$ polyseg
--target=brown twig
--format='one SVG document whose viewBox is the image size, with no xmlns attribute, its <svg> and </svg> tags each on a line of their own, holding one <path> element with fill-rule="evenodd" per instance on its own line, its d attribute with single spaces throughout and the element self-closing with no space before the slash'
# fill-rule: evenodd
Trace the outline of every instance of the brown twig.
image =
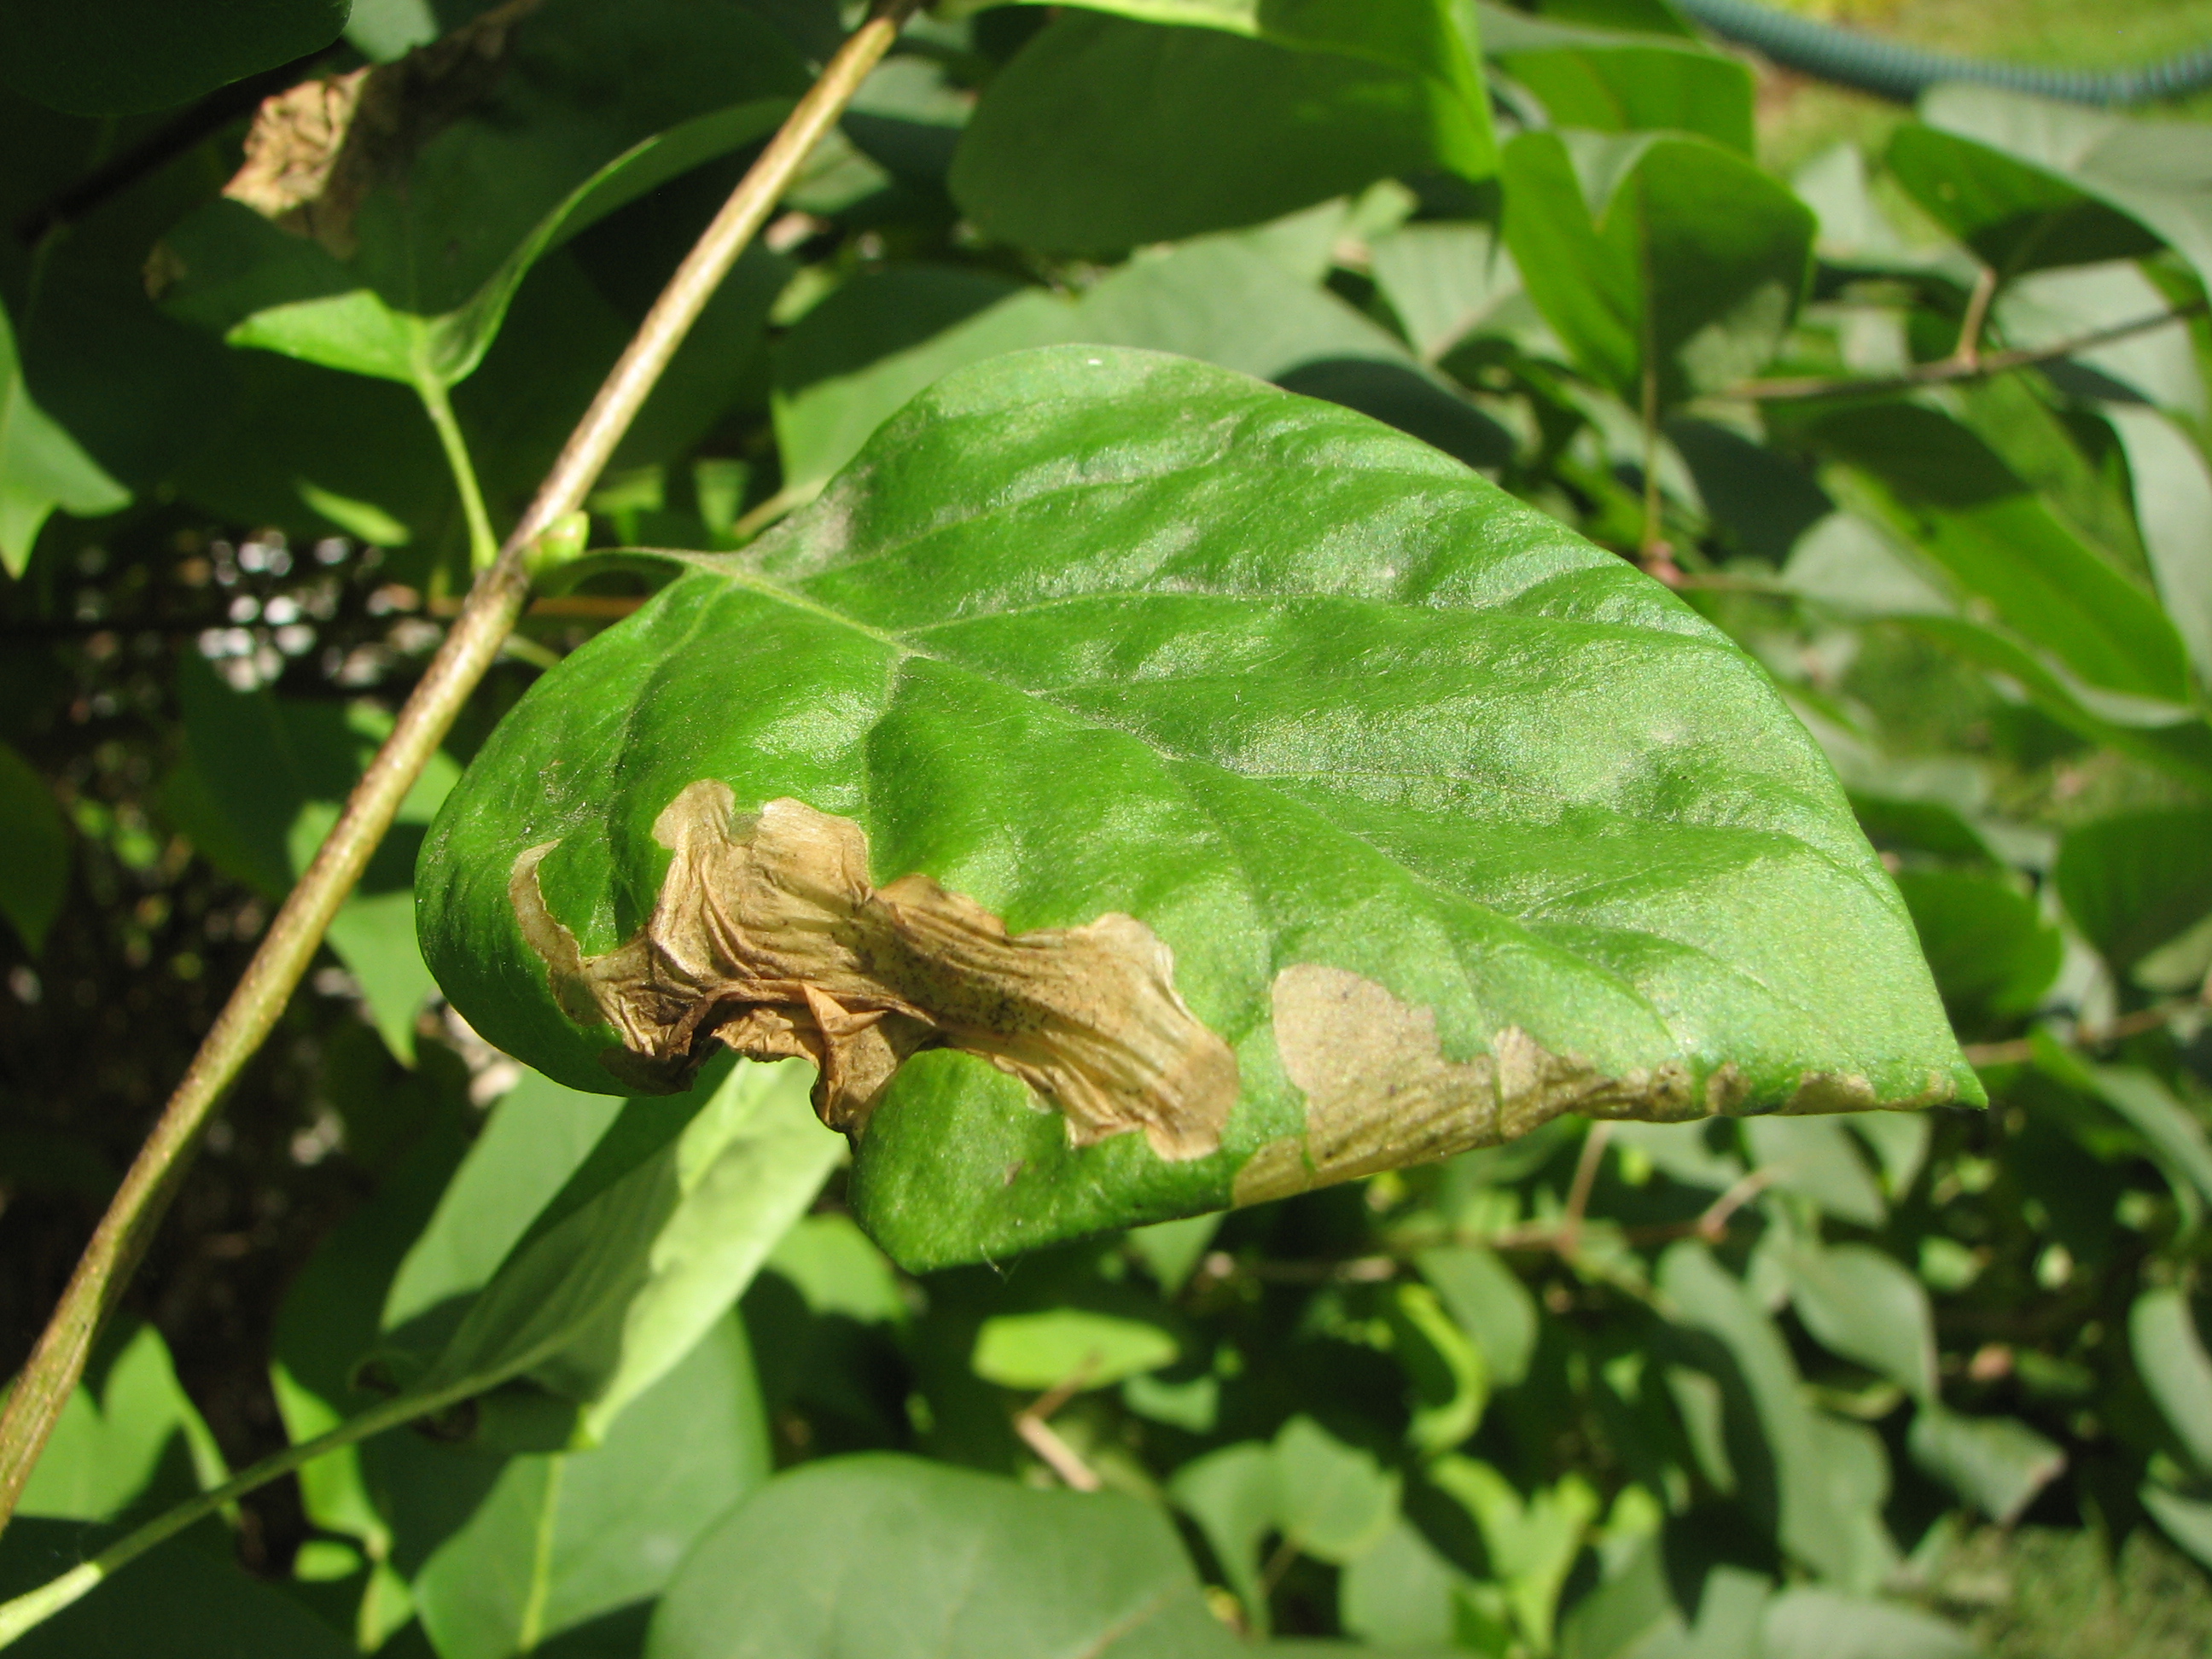
<svg viewBox="0 0 2212 1659">
<path fill-rule="evenodd" d="M 222 1093 L 267 1036 L 406 794 L 511 632 L 528 595 L 525 555 L 543 534 L 579 507 L 701 310 L 812 150 L 890 44 L 919 0 L 889 0 L 847 40 L 686 256 L 616 365 L 494 563 L 479 574 L 463 611 L 313 862 L 283 905 L 117 1192 L 0 1416 L 0 1526 L 4 1524 L 82 1370 L 94 1336 L 137 1264 Z"/>
<path fill-rule="evenodd" d="M 1557 1228 L 1559 1252 L 1565 1255 L 1572 1255 L 1578 1247 L 1587 1205 L 1613 1127 L 1609 1121 L 1601 1121 L 1591 1124 L 1580 1150 L 1565 1206 Z"/>
<path fill-rule="evenodd" d="M 1810 377 L 1744 382 L 1718 395 L 1726 400 L 1787 401 L 1881 393 L 1989 377 L 2014 369 L 2062 359 L 2096 347 L 2182 321 L 2204 312 L 2207 301 L 2200 300 L 2150 316 L 2088 332 L 2045 347 L 1981 353 L 1969 362 L 1954 355 L 1894 376 L 1857 378 Z"/>
<path fill-rule="evenodd" d="M 1981 360 L 1980 347 L 1989 313 L 1998 288 L 1998 276 L 1994 268 L 1984 266 L 1978 275 L 1963 316 L 1960 331 L 1951 359 L 1968 373 L 1978 369 Z"/>
<path fill-rule="evenodd" d="M 2159 1029 L 2182 1013 L 2191 1011 L 2203 1012 L 2205 1004 L 2192 999 L 2162 1003 L 2118 1018 L 2102 1026 L 2077 1026 L 2071 1040 L 2076 1047 L 2096 1048 Z M 1961 1051 L 1970 1064 L 1978 1066 L 2027 1062 L 2033 1058 L 2034 1044 L 2031 1037 L 1962 1046 Z"/>
<path fill-rule="evenodd" d="M 1013 1424 L 1018 1434 L 1070 1489 L 1087 1492 L 1100 1489 L 1100 1478 L 1049 1425 L 1048 1419 L 1085 1386 L 1100 1363 L 1100 1355 L 1094 1351 L 1070 1375 L 1016 1414 Z"/>
</svg>

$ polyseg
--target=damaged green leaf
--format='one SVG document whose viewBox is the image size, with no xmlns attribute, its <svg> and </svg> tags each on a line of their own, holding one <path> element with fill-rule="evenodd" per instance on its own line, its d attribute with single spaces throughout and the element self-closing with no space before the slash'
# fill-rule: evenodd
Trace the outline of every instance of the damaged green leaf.
<svg viewBox="0 0 2212 1659">
<path fill-rule="evenodd" d="M 692 569 L 539 683 L 482 752 L 426 842 L 418 888 L 424 950 L 454 1005 L 490 1040 L 577 1088 L 672 1087 L 719 1048 L 816 1061 L 817 1109 L 855 1138 L 854 1212 L 902 1264 L 922 1268 L 1280 1194 L 1511 1137 L 1563 1112 L 1662 1119 L 1978 1101 L 1897 897 L 1820 754 L 1751 660 L 1662 588 L 1435 451 L 1364 417 L 1198 363 L 1137 351 L 1075 346 L 1008 356 L 946 378 L 890 420 L 816 502 L 737 556 L 681 555 Z"/>
</svg>

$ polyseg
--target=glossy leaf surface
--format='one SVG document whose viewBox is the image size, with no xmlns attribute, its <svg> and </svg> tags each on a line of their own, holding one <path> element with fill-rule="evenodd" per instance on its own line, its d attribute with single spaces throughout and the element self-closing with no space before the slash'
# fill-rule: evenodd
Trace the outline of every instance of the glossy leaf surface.
<svg viewBox="0 0 2212 1659">
<path fill-rule="evenodd" d="M 601 1062 L 615 1036 L 564 1014 L 509 893 L 521 854 L 544 901 L 593 954 L 615 948 L 651 912 L 669 863 L 652 826 L 685 787 L 708 779 L 748 804 L 793 796 L 865 830 L 874 880 L 920 871 L 986 907 L 1015 933 L 1130 915 L 1171 949 L 1176 994 L 1235 1053 L 1243 1085 L 1211 1154 L 1164 1158 L 1143 1135 L 1109 1133 L 1079 1146 L 1018 1080 L 962 1052 L 927 1051 L 908 1063 L 861 1142 L 853 1199 L 865 1224 L 909 1265 L 971 1259 L 1058 1236 L 1243 1202 L 1499 1132 L 1476 1118 L 1416 1132 L 1351 1100 L 1336 1107 L 1382 1138 L 1361 1153 L 1316 1128 L 1303 986 L 1340 987 L 1371 1018 L 1433 1027 L 1449 1071 L 1534 1040 L 1560 1105 L 1662 1116 L 1977 1097 L 1930 995 L 1898 903 L 1826 767 L 1749 663 L 1657 587 L 1429 449 L 1358 416 L 1183 361 L 1080 347 L 1010 357 L 945 381 L 887 426 L 824 497 L 742 556 L 701 566 L 536 687 L 451 798 L 426 853 L 419 898 L 424 944 L 449 995 L 486 1036 L 576 1087 L 619 1087 Z M 1366 1064 L 1428 1066 L 1389 1042 Z"/>
</svg>

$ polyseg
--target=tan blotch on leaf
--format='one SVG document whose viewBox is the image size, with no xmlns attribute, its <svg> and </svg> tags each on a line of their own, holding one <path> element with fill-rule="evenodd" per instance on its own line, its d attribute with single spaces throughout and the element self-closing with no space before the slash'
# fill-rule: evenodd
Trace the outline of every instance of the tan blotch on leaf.
<svg viewBox="0 0 2212 1659">
<path fill-rule="evenodd" d="M 288 230 L 317 241 L 338 258 L 350 258 L 357 248 L 353 223 L 361 203 L 374 187 L 403 179 L 417 149 L 492 88 L 503 68 L 510 27 L 543 0 L 506 0 L 451 33 L 395 61 L 305 82 L 263 101 L 244 143 L 244 163 L 222 192 Z"/>
<path fill-rule="evenodd" d="M 1233 1193 L 1237 1204 L 1253 1203 L 1379 1170 L 1433 1160 L 1515 1139 L 1564 1112 L 1668 1119 L 1702 1115 L 1685 1066 L 1671 1065 L 1611 1079 L 1579 1058 L 1551 1054 L 1519 1026 L 1507 1026 L 1492 1038 L 1492 1053 L 1456 1063 L 1442 1055 L 1434 1009 L 1403 1003 L 1383 986 L 1346 969 L 1299 963 L 1279 972 L 1273 987 L 1273 1030 L 1285 1072 L 1306 1097 L 1305 1133 L 1267 1143 L 1238 1171 Z"/>
<path fill-rule="evenodd" d="M 997 915 L 921 874 L 872 886 L 865 833 L 857 823 L 785 798 L 740 816 L 727 785 L 704 780 L 687 787 L 655 821 L 654 837 L 675 854 L 649 921 L 632 940 L 605 954 L 588 957 L 544 903 L 538 867 L 556 842 L 526 850 L 514 866 L 509 894 L 526 938 L 548 964 L 550 985 L 568 1015 L 583 1024 L 613 1024 L 624 1044 L 604 1058 L 622 1081 L 659 1091 L 682 1087 L 714 1039 L 751 1060 L 806 1057 L 818 1066 L 815 1108 L 830 1126 L 860 1133 L 902 1063 L 917 1049 L 944 1045 L 981 1056 L 1024 1081 L 1063 1113 L 1074 1146 L 1139 1129 L 1164 1158 L 1187 1159 L 1214 1152 L 1238 1089 L 1235 1055 L 1192 1014 L 1175 989 L 1170 948 L 1133 917 L 1109 913 L 1083 927 L 1010 935 Z"/>
</svg>

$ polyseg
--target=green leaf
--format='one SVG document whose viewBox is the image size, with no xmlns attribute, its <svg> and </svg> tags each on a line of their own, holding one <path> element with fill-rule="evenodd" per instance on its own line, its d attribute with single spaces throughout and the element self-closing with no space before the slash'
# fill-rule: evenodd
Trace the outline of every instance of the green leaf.
<svg viewBox="0 0 2212 1659">
<path fill-rule="evenodd" d="M 1508 1606 L 1526 1641 L 1542 1645 L 1553 1631 L 1557 1602 L 1599 1508 L 1597 1495 L 1580 1476 L 1571 1474 L 1552 1488 L 1537 1490 L 1527 1500 L 1492 1467 L 1462 1455 L 1441 1459 L 1427 1471 L 1430 1480 L 1462 1506 L 1478 1525 L 1492 1572 L 1505 1584 Z"/>
<path fill-rule="evenodd" d="M 283 1659 L 353 1659 L 356 1650 L 347 1639 L 277 1587 L 249 1577 L 201 1537 L 188 1534 L 162 1545 L 132 1564 L 127 1583 L 84 1598 L 18 1638 L 9 1650 L 16 1659 L 141 1659 L 155 1653 L 166 1659 L 237 1659 L 240 1654 L 283 1656 Z M 80 1562 L 112 1539 L 76 1523 L 23 1517 L 12 1523 L 0 1546 L 0 1596 L 22 1595 Z"/>
<path fill-rule="evenodd" d="M 1477 1246 L 1431 1247 L 1418 1253 L 1414 1262 L 1423 1279 L 1435 1289 L 1452 1318 L 1474 1342 L 1490 1378 L 1499 1388 L 1512 1388 L 1524 1381 L 1537 1339 L 1537 1310 L 1527 1286 L 1494 1252 Z"/>
<path fill-rule="evenodd" d="M 13 330 L 4 308 L 0 308 L 0 564 L 12 578 L 22 575 L 42 526 L 56 507 L 81 517 L 96 517 L 118 511 L 131 501 L 131 494 L 109 475 L 32 398 L 24 378 Z"/>
<path fill-rule="evenodd" d="M 0 742 L 0 910 L 34 958 L 43 951 L 46 937 L 67 897 L 71 850 L 68 830 L 51 787 L 15 749 Z"/>
<path fill-rule="evenodd" d="M 1171 950 L 1182 1095 L 1146 1082 L 1127 1109 L 1060 1091 L 1065 1117 L 1038 1110 L 1028 1084 L 970 1052 L 928 1048 L 898 1069 L 860 1141 L 850 1198 L 861 1224 L 908 1267 L 973 1260 L 1082 1232 L 1209 1210 L 1503 1137 L 1577 1100 L 1608 1113 L 1667 1116 L 1976 1097 L 1911 946 L 1902 910 L 1822 760 L 1753 665 L 1663 591 L 1427 448 L 1355 416 L 1188 362 L 1097 347 L 1015 356 L 944 381 L 881 431 L 837 484 L 742 556 L 706 562 L 538 683 L 451 797 L 424 854 L 418 900 L 424 945 L 453 1004 L 491 1041 L 577 1087 L 682 1075 L 687 1054 L 621 1042 L 559 960 L 613 951 L 653 913 L 686 813 L 704 812 L 702 854 L 738 811 L 785 799 L 793 836 L 836 836 L 875 882 L 919 872 L 1025 933 L 1125 915 Z M 1345 1019 L 1374 1032 L 1372 1062 L 1468 1092 L 1418 1130 L 1335 1058 Z M 1495 1109 L 1498 1055 L 1561 1079 L 1526 1120 Z M 822 1104 L 837 1122 L 874 1106 L 825 1082 Z"/>
<path fill-rule="evenodd" d="M 2104 418 L 2118 436 L 2125 452 L 2137 524 L 2166 612 L 2185 641 L 2200 685 L 2212 685 L 2212 479 L 2203 453 L 2172 419 L 2155 410 L 2114 404 L 2105 406 Z"/>
<path fill-rule="evenodd" d="M 1411 1445 L 1422 1455 L 1434 1455 L 1462 1443 L 1474 1431 L 1490 1397 L 1490 1379 L 1481 1352 L 1446 1313 L 1436 1293 L 1425 1285 L 1397 1285 L 1385 1307 L 1395 1352 L 1413 1383 L 1414 1408 L 1407 1434 Z"/>
<path fill-rule="evenodd" d="M 1280 1500 L 1278 1464 L 1272 1447 L 1255 1440 L 1224 1446 L 1188 1462 L 1176 1471 L 1167 1488 L 1174 1502 L 1197 1523 L 1222 1571 L 1227 1586 L 1238 1598 L 1250 1626 L 1261 1632 L 1268 1629 L 1269 1613 L 1259 1557 L 1261 1543 L 1276 1527 Z"/>
<path fill-rule="evenodd" d="M 1628 1561 L 1573 1606 L 1560 1624 L 1559 1649 L 1566 1659 L 1643 1659 L 1644 1656 L 1665 1656 L 1667 1659 L 1764 1659 L 1759 1626 L 1772 1587 L 1771 1578 L 1722 1564 L 1681 1586 L 1682 1601 L 1669 1574 L 1664 1540 L 1655 1536 L 1634 1550 Z"/>
<path fill-rule="evenodd" d="M 1810 210 L 1744 157 L 1700 139 L 1574 132 L 1523 132 L 1504 149 L 1505 236 L 1530 295 L 1584 371 L 1638 409 L 1650 374 L 1661 410 L 1701 392 L 1721 390 L 1756 372 L 1773 353 L 1794 316 L 1805 281 L 1815 222 Z"/>
<path fill-rule="evenodd" d="M 2064 1470 L 2067 1460 L 2062 1449 L 2019 1420 L 2003 1417 L 1972 1417 L 1954 1413 L 1934 1399 L 1924 1401 L 1916 1413 L 1908 1439 L 1912 1460 L 1925 1473 L 1942 1481 L 2000 1526 L 2011 1526 L 2038 1493 Z"/>
<path fill-rule="evenodd" d="M 2039 1033 L 2036 1039 L 2038 1064 L 2068 1082 L 2093 1092 L 2140 1133 L 2178 1194 L 2191 1194 L 2212 1204 L 2212 1142 L 2199 1118 L 2183 1104 L 2155 1074 L 2138 1068 L 2088 1066 Z"/>
<path fill-rule="evenodd" d="M 392 726 L 392 716 L 373 706 L 283 701 L 264 689 L 241 694 L 223 685 L 204 659 L 188 652 L 179 661 L 179 694 L 194 787 L 170 793 L 171 812 L 227 872 L 252 884 L 271 899 L 282 898 L 319 849 L 358 776 Z M 415 1017 L 435 988 L 412 935 L 412 857 L 426 823 L 460 772 L 449 757 L 434 754 L 398 809 L 395 828 L 331 925 L 326 941 L 358 980 L 378 1030 L 397 1058 L 412 1063 Z"/>
<path fill-rule="evenodd" d="M 2212 1503 L 2193 1500 L 2146 1482 L 2139 1490 L 2139 1498 L 2148 1511 L 2165 1532 L 2201 1564 L 2212 1567 Z"/>
<path fill-rule="evenodd" d="M 1158 1510 L 1122 1494 L 1031 1491 L 1000 1479 L 904 1457 L 876 1455 L 820 1462 L 779 1477 L 702 1538 L 662 1599 L 644 1651 L 649 1659 L 915 1659 L 953 1653 L 969 1659 L 1030 1659 L 1043 1654 L 1081 1654 L 1103 1659 L 1223 1659 L 1241 1650 L 1234 1638 L 1210 1614 L 1174 1531 Z"/>
<path fill-rule="evenodd" d="M 2043 919 L 2035 901 L 2002 877 L 1954 870 L 1905 870 L 1896 878 L 1947 1006 L 1961 1022 L 2021 1015 L 2033 1010 L 2057 975 L 2064 953 L 2059 932 Z"/>
<path fill-rule="evenodd" d="M 167 1346 L 157 1329 L 125 1322 L 105 1335 L 83 1381 L 73 1390 L 21 1496 L 19 1511 L 25 1516 L 95 1522 L 183 1499 L 228 1478 L 212 1434 L 177 1380 Z"/>
<path fill-rule="evenodd" d="M 1734 58 L 1693 48 L 1642 43 L 1500 53 L 1496 59 L 1504 71 L 1538 96 L 1555 126 L 1619 133 L 1668 131 L 1696 134 L 1749 157 L 1753 153 L 1753 81 L 1747 65 Z"/>
<path fill-rule="evenodd" d="M 1841 1594 L 1831 1589 L 1801 1585 L 1780 1591 L 1767 1604 L 1759 1631 L 1763 1659 L 1976 1659 L 1979 1649 L 1958 1628 L 1907 1606 Z"/>
<path fill-rule="evenodd" d="M 775 421 L 788 489 L 818 489 L 902 404 L 951 371 L 1018 349 L 1076 343 L 1170 350 L 1266 379 L 1285 380 L 1304 368 L 1360 362 L 1398 380 L 1406 404 L 1419 399 L 1478 423 L 1486 420 L 1419 369 L 1399 341 L 1285 264 L 1262 232 L 1203 239 L 1163 256 L 1130 262 L 1072 303 L 1036 288 L 1015 289 L 976 275 L 915 264 L 857 277 L 801 319 L 778 348 Z"/>
<path fill-rule="evenodd" d="M 356 97 L 392 122 L 418 122 L 428 136 L 386 159 L 376 174 L 301 201 L 299 183 L 248 166 L 219 201 L 178 227 L 160 258 L 165 305 L 230 340 L 359 374 L 441 388 L 465 379 L 482 360 L 531 265 L 578 232 L 679 174 L 768 135 L 805 82 L 800 64 L 775 28 L 743 6 L 702 9 L 660 1 L 607 11 L 574 0 L 556 0 L 507 26 L 466 25 L 441 69 L 420 59 L 371 70 L 337 106 L 342 122 L 354 119 Z M 327 94 L 313 82 L 313 101 L 286 115 L 298 124 L 321 121 Z M 456 66 L 474 59 L 497 64 L 495 78 L 479 85 Z M 264 112 L 273 149 L 282 118 Z M 441 249 L 434 263 L 417 256 L 424 246 Z"/>
<path fill-rule="evenodd" d="M 1521 290 L 1519 276 L 1493 228 L 1486 225 L 1417 222 L 1372 240 L 1370 249 L 1373 277 L 1422 360 L 1433 362 L 1454 347 L 1497 307 Z"/>
<path fill-rule="evenodd" d="M 1073 1384 L 1085 1388 L 1105 1387 L 1173 1363 L 1180 1349 L 1174 1336 L 1158 1325 L 1076 1308 L 1061 1308 L 1033 1314 L 1002 1315 L 983 1322 L 970 1361 L 977 1375 L 1002 1387 L 1038 1391 Z"/>
<path fill-rule="evenodd" d="M 1397 1521 L 1377 1545 L 1345 1566 L 1340 1580 L 1339 1603 L 1340 1622 L 1346 1632 L 1394 1652 L 1420 1643 L 1449 1649 L 1456 1632 L 1455 1591 L 1468 1581 L 1407 1522 Z"/>
<path fill-rule="evenodd" d="M 583 1408 L 577 1431 L 586 1443 L 605 1435 L 631 1401 L 673 1367 L 743 1292 L 772 1247 L 811 1202 L 844 1150 L 806 1111 L 799 1068 L 739 1066 L 708 1098 L 633 1103 L 628 1124 L 617 1122 L 484 1286 L 418 1386 L 428 1391 L 477 1381 L 485 1388 L 519 1376 Z"/>
<path fill-rule="evenodd" d="M 1399 1476 L 1382 1468 L 1372 1455 L 1338 1439 L 1310 1418 L 1300 1414 L 1283 1425 L 1271 1449 L 1275 1474 L 1275 1525 L 1287 1546 L 1322 1560 L 1340 1564 L 1356 1558 L 1378 1542 L 1397 1515 Z"/>
<path fill-rule="evenodd" d="M 1878 1582 L 1895 1557 L 1878 1516 L 1887 1484 L 1878 1440 L 1868 1449 L 1846 1439 L 1850 1426 L 1819 1414 L 1804 1401 L 1796 1365 L 1781 1335 L 1742 1284 L 1721 1267 L 1704 1244 L 1686 1241 L 1668 1247 L 1661 1261 L 1656 1284 L 1677 1325 L 1712 1340 L 1714 1350 L 1696 1362 L 1722 1386 L 1729 1455 L 1741 1501 L 1788 1553 L 1826 1577 L 1849 1583 Z M 1852 1464 L 1871 1455 L 1870 1482 Z"/>
<path fill-rule="evenodd" d="M 2136 1298 L 2130 1316 L 2130 1345 L 2137 1371 L 2182 1447 L 2200 1472 L 2212 1473 L 2212 1358 L 2208 1357 L 2183 1292 L 2163 1287 L 2148 1291 Z"/>
<path fill-rule="evenodd" d="M 2069 917 L 2122 975 L 2148 953 L 2178 936 L 2212 911 L 2212 812 L 2178 808 L 2116 814 L 2074 828 L 2064 836 L 2052 873 Z"/>
<path fill-rule="evenodd" d="M 1866 1227 L 1880 1226 L 1887 1212 L 1881 1194 L 1864 1161 L 1840 1123 L 1828 1119 L 1761 1117 L 1747 1121 L 1743 1129 L 1758 1169 L 1776 1188 L 1808 1200 L 1826 1212 Z"/>
<path fill-rule="evenodd" d="M 2028 164 L 1985 143 L 1929 125 L 1910 124 L 1899 129 L 1885 158 L 1888 172 L 1931 217 L 1965 243 L 2003 280 L 2045 269 L 2136 258 L 2159 251 L 2161 240 L 2130 216 L 2056 173 Z"/>
<path fill-rule="evenodd" d="M 1198 1265 L 1224 1217 L 1214 1212 L 1131 1230 L 1127 1241 L 1164 1291 L 1171 1296 L 1179 1292 Z"/>
<path fill-rule="evenodd" d="M 1829 410 L 1810 417 L 1801 428 L 1808 441 L 1880 481 L 1890 514 L 1920 550 L 1966 594 L 1983 599 L 2018 636 L 2051 653 L 2087 684 L 2131 696 L 2185 704 L 2191 698 L 2188 661 L 2181 639 L 2157 603 L 2090 548 L 1970 428 L 1926 405 L 1884 400 Z"/>
<path fill-rule="evenodd" d="M 1990 88 L 1954 83 L 1934 88 L 1922 100 L 1920 115 L 1927 124 L 1999 150 L 2086 192 L 2165 242 L 2194 265 L 2201 277 L 2212 276 L 2212 208 L 2207 205 L 2205 183 L 2212 178 L 2212 128 L 2202 124 L 2142 120 Z"/>
<path fill-rule="evenodd" d="M 61 8 L 34 0 L 0 0 L 0 30 L 10 45 L 0 64 L 0 79 L 11 91 L 54 109 L 81 115 L 115 115 L 155 110 L 185 102 L 233 81 L 284 64 L 331 44 L 346 26 L 351 0 L 234 0 L 217 7 L 179 7 L 158 0 L 86 0 Z"/>
<path fill-rule="evenodd" d="M 1351 0 L 1307 0 L 1264 6 L 1244 3 L 1121 9 L 1158 22 L 1067 9 L 989 82 L 955 155 L 949 184 L 959 207 L 992 236 L 1048 251 L 1106 252 L 1260 222 L 1398 174 L 1439 168 L 1480 179 L 1496 167 L 1486 94 L 1446 3 L 1428 0 L 1376 8 Z"/>
<path fill-rule="evenodd" d="M 1791 1303 L 1808 1329 L 1827 1349 L 1882 1375 L 1923 1402 L 1935 1395 L 1936 1355 L 1932 1319 L 1926 1296 L 1915 1275 L 1888 1255 L 1865 1245 L 1823 1246 L 1814 1238 L 1784 1240 L 1779 1254 L 1788 1273 Z"/>
<path fill-rule="evenodd" d="M 772 1471 L 766 1421 L 742 1324 L 727 1314 L 711 1326 L 684 1358 L 638 1398 L 592 1449 L 512 1458 L 462 1526 L 439 1544 L 415 1579 L 414 1592 L 422 1620 L 441 1659 L 508 1659 L 587 1624 L 602 1642 L 627 1631 L 634 1651 L 652 1600 L 669 1584 L 694 1541 L 763 1483 Z"/>
</svg>

